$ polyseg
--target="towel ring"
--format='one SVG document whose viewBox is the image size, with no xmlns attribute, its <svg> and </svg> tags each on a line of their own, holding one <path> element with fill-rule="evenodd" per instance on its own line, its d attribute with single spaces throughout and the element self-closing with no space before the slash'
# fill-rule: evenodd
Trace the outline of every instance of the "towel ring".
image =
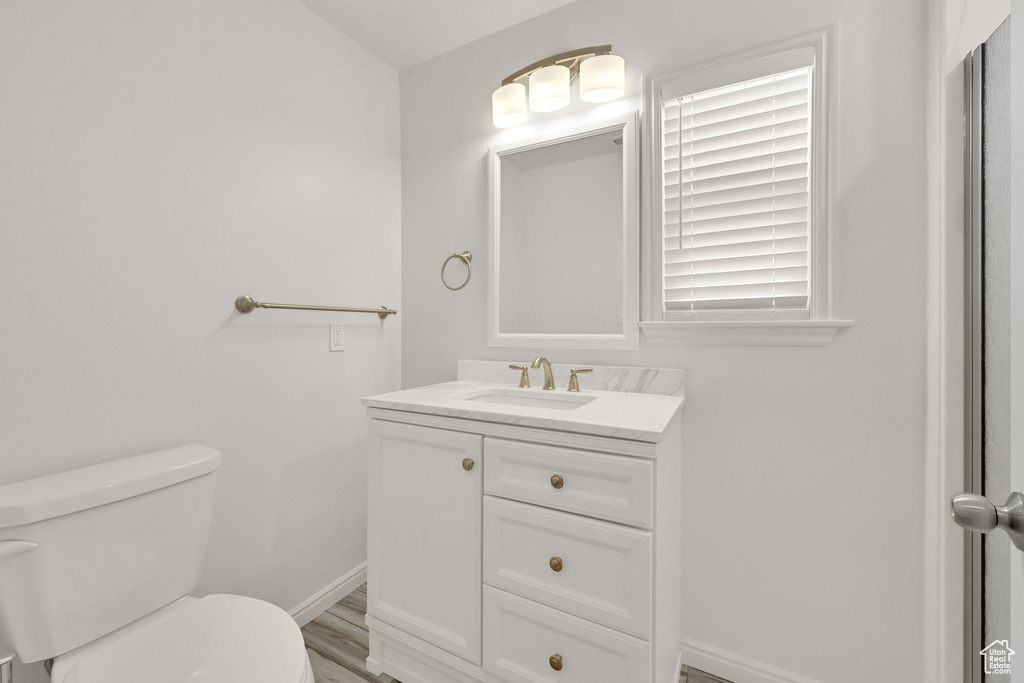
<svg viewBox="0 0 1024 683">
<path fill-rule="evenodd" d="M 466 286 L 470 280 L 472 275 L 471 263 L 473 254 L 469 251 L 465 251 L 461 253 L 454 253 L 447 258 L 441 268 L 441 278 L 443 283 L 449 290 L 456 291 L 460 290 Z M 464 262 L 467 267 L 467 274 L 464 282 L 460 285 L 456 287 L 451 286 L 445 278 L 445 270 L 449 262 L 456 257 Z"/>
</svg>

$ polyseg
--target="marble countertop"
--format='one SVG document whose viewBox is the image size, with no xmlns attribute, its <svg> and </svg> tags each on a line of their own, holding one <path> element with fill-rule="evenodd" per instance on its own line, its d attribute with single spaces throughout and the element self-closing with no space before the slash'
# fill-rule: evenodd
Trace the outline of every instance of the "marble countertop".
<svg viewBox="0 0 1024 683">
<path fill-rule="evenodd" d="M 549 393 L 540 388 L 518 389 L 513 385 L 474 381 L 454 381 L 366 397 L 361 401 L 364 406 L 384 409 L 419 413 L 624 439 L 655 443 L 659 442 L 674 415 L 680 410 L 684 400 L 681 396 L 675 396 L 617 391 L 586 390 L 569 395 L 575 397 L 594 397 L 593 401 L 572 410 L 560 410 L 540 407 L 467 401 L 463 398 L 490 389 L 497 389 L 510 394 L 521 392 L 525 395 L 543 398 L 551 394 L 565 394 L 564 388 Z"/>
</svg>

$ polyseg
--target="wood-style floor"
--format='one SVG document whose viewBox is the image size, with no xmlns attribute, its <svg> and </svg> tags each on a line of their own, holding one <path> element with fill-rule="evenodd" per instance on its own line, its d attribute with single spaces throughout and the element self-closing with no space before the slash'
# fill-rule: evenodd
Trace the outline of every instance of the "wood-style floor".
<svg viewBox="0 0 1024 683">
<path fill-rule="evenodd" d="M 365 671 L 365 661 L 368 655 L 369 639 L 365 621 L 367 596 L 365 584 L 331 607 L 304 627 L 302 631 L 317 683 L 401 683 L 386 675 L 376 676 Z M 684 668 L 680 674 L 680 683 L 730 683 L 723 679 L 697 670 Z"/>
</svg>

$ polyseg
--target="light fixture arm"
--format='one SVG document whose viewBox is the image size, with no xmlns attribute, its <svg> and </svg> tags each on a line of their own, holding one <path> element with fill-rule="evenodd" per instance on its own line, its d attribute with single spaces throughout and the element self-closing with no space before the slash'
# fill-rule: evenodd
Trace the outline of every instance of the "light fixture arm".
<svg viewBox="0 0 1024 683">
<path fill-rule="evenodd" d="M 578 77 L 580 61 L 588 57 L 610 54 L 613 47 L 609 44 L 579 49 L 554 55 L 538 61 L 514 73 L 502 80 L 502 85 L 508 85 L 528 76 L 541 68 L 556 65 L 566 66 L 570 71 L 570 83 L 575 81 Z"/>
</svg>

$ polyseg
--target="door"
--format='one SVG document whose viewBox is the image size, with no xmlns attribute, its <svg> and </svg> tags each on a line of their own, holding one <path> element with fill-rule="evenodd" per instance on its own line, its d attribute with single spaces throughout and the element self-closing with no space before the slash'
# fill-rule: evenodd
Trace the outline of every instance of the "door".
<svg viewBox="0 0 1024 683">
<path fill-rule="evenodd" d="M 368 509 L 368 614 L 478 665 L 481 661 L 482 461 L 482 436 L 371 419 L 370 434 Z"/>
<path fill-rule="evenodd" d="M 1021 371 L 1024 367 L 1024 332 L 1020 331 L 1024 304 L 1021 286 L 1023 265 L 1021 230 L 1011 237 L 1011 146 L 1010 27 L 1008 19 L 965 63 L 967 108 L 965 188 L 966 248 L 966 394 L 965 493 L 953 498 L 954 519 L 973 533 L 966 537 L 965 580 L 965 678 L 966 683 L 1024 682 L 1024 584 L 1024 497 L 1014 491 L 1024 492 L 1024 447 L 1021 416 L 1024 400 Z M 1010 532 L 986 534 L 998 526 Z"/>
</svg>

